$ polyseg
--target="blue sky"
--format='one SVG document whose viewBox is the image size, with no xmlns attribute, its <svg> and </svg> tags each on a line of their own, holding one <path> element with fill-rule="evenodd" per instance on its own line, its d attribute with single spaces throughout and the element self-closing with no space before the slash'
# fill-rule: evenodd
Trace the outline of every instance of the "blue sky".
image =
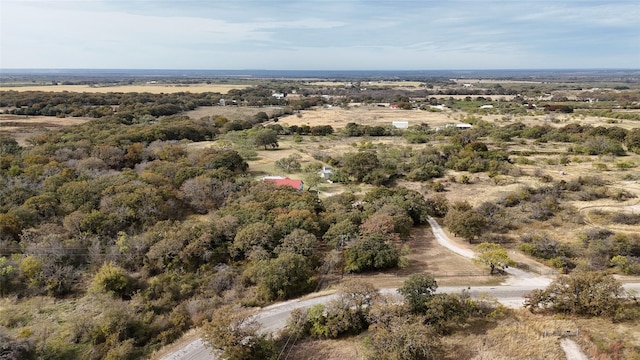
<svg viewBox="0 0 640 360">
<path fill-rule="evenodd" d="M 93 68 L 194 69 L 340 70 L 523 69 L 604 68 L 640 68 L 640 0 L 583 1 L 517 0 L 436 0 L 391 1 L 383 0 L 224 0 L 0 0 L 0 68 Z"/>
</svg>

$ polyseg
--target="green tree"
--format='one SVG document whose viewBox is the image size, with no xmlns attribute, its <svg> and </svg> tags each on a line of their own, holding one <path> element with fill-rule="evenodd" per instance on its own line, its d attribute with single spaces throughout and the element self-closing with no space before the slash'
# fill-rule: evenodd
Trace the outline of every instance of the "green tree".
<svg viewBox="0 0 640 360">
<path fill-rule="evenodd" d="M 311 336 L 322 338 L 335 338 L 343 334 L 348 333 L 356 334 L 367 328 L 368 324 L 368 312 L 379 297 L 379 291 L 370 283 L 354 279 L 345 281 L 341 286 L 337 294 L 337 298 L 329 302 L 326 306 L 322 304 L 317 305 L 308 310 L 306 318 L 308 324 L 302 328 L 308 328 Z"/>
<path fill-rule="evenodd" d="M 254 119 L 259 123 L 265 122 L 269 120 L 269 115 L 266 113 L 262 111 L 260 112 L 259 112 L 254 115 Z"/>
<path fill-rule="evenodd" d="M 311 189 L 316 188 L 321 184 L 325 182 L 325 180 L 316 172 L 306 172 L 303 176 L 303 180 L 305 185 L 307 185 L 307 189 L 310 191 Z"/>
<path fill-rule="evenodd" d="M 476 254 L 474 262 L 489 266 L 491 270 L 490 273 L 493 275 L 497 267 L 501 271 L 510 266 L 514 266 L 515 262 L 509 257 L 506 250 L 501 245 L 493 243 L 485 243 L 487 242 L 479 244 L 474 250 Z"/>
<path fill-rule="evenodd" d="M 338 222 L 332 224 L 327 231 L 323 234 L 323 240 L 327 241 L 332 248 L 336 248 L 344 246 L 351 241 L 357 237 L 358 233 L 358 226 L 353 223 L 350 219 L 345 219 Z"/>
<path fill-rule="evenodd" d="M 437 283 L 433 276 L 421 274 L 414 274 L 404 281 L 403 286 L 396 291 L 405 298 L 405 304 L 407 304 L 413 313 L 420 314 L 424 314 L 427 309 L 427 304 L 434 295 L 437 288 Z"/>
<path fill-rule="evenodd" d="M 266 260 L 257 264 L 258 269 L 254 280 L 258 287 L 257 291 L 260 298 L 265 301 L 282 300 L 294 297 L 305 293 L 312 289 L 314 285 L 312 276 L 313 272 L 308 261 L 304 256 L 295 253 L 283 252 L 277 258 Z"/>
<path fill-rule="evenodd" d="M 222 358 L 233 360 L 259 360 L 275 358 L 275 351 L 274 342 L 267 336 L 259 333 L 259 325 L 256 320 L 252 319 L 248 310 L 237 306 L 226 305 L 217 309 L 212 316 L 212 320 L 204 325 L 203 330 L 203 339 L 207 347 L 221 351 Z"/>
<path fill-rule="evenodd" d="M 279 254 L 287 252 L 290 253 L 299 254 L 306 257 L 313 255 L 317 242 L 316 236 L 303 229 L 295 229 L 284 237 L 280 245 L 275 248 L 274 252 Z"/>
<path fill-rule="evenodd" d="M 253 135 L 254 142 L 255 146 L 260 147 L 264 147 L 265 151 L 269 147 L 275 148 L 279 147 L 277 134 L 274 130 L 268 129 L 261 129 L 256 131 Z"/>
<path fill-rule="evenodd" d="M 399 262 L 400 256 L 399 252 L 394 245 L 388 242 L 382 235 L 375 234 L 361 237 L 348 247 L 345 251 L 345 271 L 350 272 L 361 272 L 373 270 L 379 270 L 397 267 Z"/>
<path fill-rule="evenodd" d="M 427 212 L 429 216 L 440 217 L 444 217 L 447 215 L 449 208 L 449 203 L 447 199 L 444 195 L 440 194 L 435 195 L 430 197 L 426 199 L 427 208 Z"/>
<path fill-rule="evenodd" d="M 467 303 L 462 299 L 460 295 L 454 294 L 436 294 L 427 302 L 424 320 L 425 324 L 431 325 L 439 334 L 449 334 L 455 329 L 461 327 L 465 324 L 470 313 L 474 308 L 472 303 Z"/>
<path fill-rule="evenodd" d="M 273 227 L 276 232 L 282 236 L 284 236 L 298 229 L 302 229 L 312 233 L 318 233 L 320 229 L 320 226 L 318 222 L 318 217 L 315 212 L 307 209 L 294 209 L 275 217 Z"/>
<path fill-rule="evenodd" d="M 380 168 L 380 161 L 375 153 L 367 152 L 358 152 L 356 153 L 350 153 L 344 154 L 341 164 L 341 170 L 348 175 L 354 178 L 358 182 L 362 182 L 365 178 L 373 173 Z"/>
<path fill-rule="evenodd" d="M 246 256 L 256 256 L 260 258 L 266 256 L 267 258 L 275 246 L 275 241 L 272 226 L 263 222 L 255 222 L 257 223 L 250 224 L 238 231 L 230 248 L 230 252 L 233 257 Z"/>
<path fill-rule="evenodd" d="M 487 220 L 485 216 L 473 209 L 458 209 L 454 207 L 448 211 L 444 219 L 444 223 L 449 229 L 452 232 L 457 236 L 461 236 L 470 241 L 481 235 L 487 225 Z"/>
<path fill-rule="evenodd" d="M 276 160 L 274 165 L 278 168 L 284 171 L 289 173 L 293 172 L 297 172 L 301 170 L 301 166 L 300 161 L 301 155 L 294 153 L 287 157 Z"/>
<path fill-rule="evenodd" d="M 580 271 L 556 278 L 546 289 L 533 291 L 525 297 L 525 306 L 531 310 L 550 307 L 557 312 L 569 313 L 579 315 L 589 315 L 594 316 L 613 315 L 622 303 L 623 288 L 620 283 L 611 275 L 604 272 L 592 272 Z"/>
<path fill-rule="evenodd" d="M 208 148 L 199 152 L 195 156 L 195 164 L 202 166 L 208 169 L 225 169 L 230 171 L 233 173 L 240 173 L 246 171 L 248 167 L 247 163 L 237 151 L 229 149 L 218 149 L 211 147 L 213 148 Z"/>
</svg>

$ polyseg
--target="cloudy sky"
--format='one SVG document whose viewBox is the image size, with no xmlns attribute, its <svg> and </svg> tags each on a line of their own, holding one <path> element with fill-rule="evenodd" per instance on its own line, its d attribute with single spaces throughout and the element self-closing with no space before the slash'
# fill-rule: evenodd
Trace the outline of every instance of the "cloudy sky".
<svg viewBox="0 0 640 360">
<path fill-rule="evenodd" d="M 640 68 L 640 0 L 581 1 L 571 0 L 393 0 L 74 0 L 0 0 L 0 68 L 111 68 L 146 69 L 367 70 L 626 68 Z"/>
</svg>

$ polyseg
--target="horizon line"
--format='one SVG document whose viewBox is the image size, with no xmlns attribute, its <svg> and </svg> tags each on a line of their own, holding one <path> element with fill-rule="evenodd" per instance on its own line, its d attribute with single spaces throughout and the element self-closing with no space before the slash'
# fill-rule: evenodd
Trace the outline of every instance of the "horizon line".
<svg viewBox="0 0 640 360">
<path fill-rule="evenodd" d="M 131 67 L 133 68 L 118 67 L 114 68 L 102 67 L 90 68 L 92 67 L 78 67 L 50 68 L 45 67 L 29 68 L 7 67 L 0 67 L 0 71 L 6 70 L 15 71 L 41 71 L 54 70 L 58 71 L 63 70 L 146 70 L 173 71 L 301 71 L 383 71 L 387 72 L 396 71 L 400 71 L 404 72 L 409 71 L 526 71 L 537 70 L 541 71 L 548 70 L 623 70 L 640 71 L 640 67 L 636 68 L 614 67 L 577 67 L 575 68 L 565 67 L 516 68 L 461 68 L 439 69 L 429 69 L 425 68 L 421 69 L 273 69 L 251 68 L 238 68 L 234 69 L 216 68 L 141 68 Z"/>
</svg>

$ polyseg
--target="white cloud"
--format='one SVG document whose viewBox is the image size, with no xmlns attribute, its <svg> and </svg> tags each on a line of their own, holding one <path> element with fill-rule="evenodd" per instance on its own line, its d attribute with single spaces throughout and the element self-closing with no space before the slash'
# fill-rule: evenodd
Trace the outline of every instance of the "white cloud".
<svg viewBox="0 0 640 360">
<path fill-rule="evenodd" d="M 0 6 L 1 20 L 1 67 L 65 67 L 208 68 L 355 69 L 505 68 L 558 67 L 637 67 L 640 62 L 640 4 L 633 1 L 522 1 L 512 2 L 479 0 L 475 1 L 253 1 L 147 0 L 129 1 L 3 0 Z"/>
</svg>

